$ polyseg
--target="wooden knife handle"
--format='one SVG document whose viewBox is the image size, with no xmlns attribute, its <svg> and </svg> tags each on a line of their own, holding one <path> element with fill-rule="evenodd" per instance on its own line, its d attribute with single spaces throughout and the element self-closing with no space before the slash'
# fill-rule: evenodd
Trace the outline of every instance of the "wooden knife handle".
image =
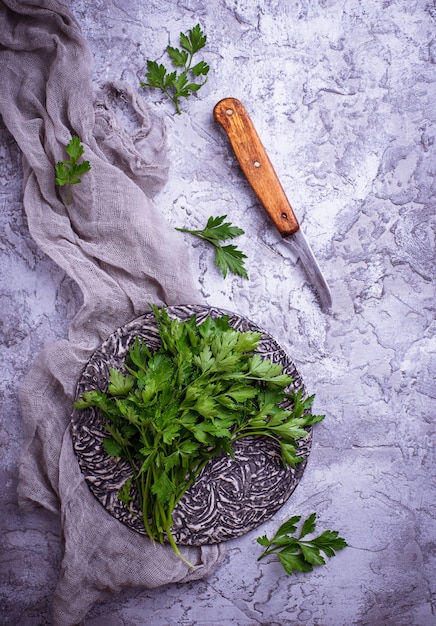
<svg viewBox="0 0 436 626">
<path fill-rule="evenodd" d="M 227 134 L 241 168 L 258 199 L 283 237 L 290 235 L 298 230 L 299 224 L 280 182 L 253 124 L 245 108 L 239 100 L 232 98 L 225 98 L 216 104 L 214 108 L 214 119 L 223 127 Z"/>
</svg>

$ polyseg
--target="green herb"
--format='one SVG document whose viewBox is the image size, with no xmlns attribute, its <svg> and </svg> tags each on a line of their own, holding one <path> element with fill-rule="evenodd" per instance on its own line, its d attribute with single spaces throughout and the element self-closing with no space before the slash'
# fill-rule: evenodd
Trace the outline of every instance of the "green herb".
<svg viewBox="0 0 436 626">
<path fill-rule="evenodd" d="M 297 455 L 298 439 L 307 436 L 307 427 L 321 420 L 323 416 L 312 416 L 308 410 L 314 397 L 303 399 L 301 392 L 287 391 L 292 379 L 276 364 L 254 352 L 259 344 L 262 333 L 236 330 L 230 326 L 228 316 L 215 318 L 208 317 L 200 324 L 194 315 L 186 321 L 171 318 L 165 309 L 154 308 L 161 345 L 154 353 L 138 337 L 129 350 L 124 372 L 112 368 L 107 392 L 96 390 L 84 393 L 74 404 L 75 408 L 99 407 L 107 437 L 102 441 L 107 454 L 127 460 L 131 466 L 133 480 L 121 488 L 119 498 L 129 506 L 133 505 L 132 486 L 136 485 L 139 509 L 148 537 L 163 542 L 166 535 L 176 553 L 181 555 L 171 532 L 173 510 L 186 490 L 193 484 L 200 471 L 212 457 L 224 453 L 233 455 L 232 444 L 243 437 L 255 435 L 270 437 L 280 445 L 283 465 L 294 466 L 303 460 Z"/>
<path fill-rule="evenodd" d="M 174 104 L 178 114 L 182 113 L 178 101 L 183 97 L 188 98 L 192 93 L 198 91 L 207 81 L 207 77 L 202 83 L 191 82 L 191 74 L 195 78 L 202 76 L 207 76 L 210 68 L 203 60 L 192 66 L 194 55 L 205 46 L 207 38 L 201 29 L 199 23 L 186 34 L 180 33 L 180 49 L 168 46 L 166 50 L 174 66 L 183 70 L 179 73 L 175 71 L 169 71 L 163 64 L 159 64 L 155 61 L 147 61 L 147 71 L 146 76 L 147 82 L 141 82 L 140 87 L 160 88 Z"/>
<path fill-rule="evenodd" d="M 227 215 L 217 217 L 209 217 L 205 228 L 201 230 L 193 230 L 181 228 L 177 228 L 178 231 L 189 233 L 209 242 L 215 247 L 215 263 L 221 270 L 225 279 L 228 271 L 248 279 L 248 275 L 244 266 L 244 260 L 247 256 L 231 244 L 223 246 L 219 243 L 238 236 L 244 234 L 244 231 L 228 222 L 223 223 Z"/>
<path fill-rule="evenodd" d="M 271 555 L 277 556 L 286 572 L 291 575 L 294 570 L 306 572 L 312 571 L 313 566 L 325 565 L 325 558 L 321 553 L 328 557 L 335 556 L 335 551 L 341 550 L 348 545 L 344 539 L 340 537 L 337 531 L 327 530 L 317 537 L 307 540 L 303 540 L 307 535 L 313 533 L 316 527 L 316 513 L 312 513 L 304 522 L 298 537 L 294 536 L 301 516 L 294 516 L 281 525 L 274 537 L 270 540 L 265 536 L 257 538 L 257 542 L 267 548 L 261 555 L 258 560 Z"/>
<path fill-rule="evenodd" d="M 55 181 L 56 185 L 61 186 L 67 185 L 67 204 L 70 204 L 71 200 L 71 185 L 76 184 L 81 182 L 80 176 L 90 170 L 91 168 L 89 161 L 78 162 L 80 158 L 84 153 L 84 149 L 80 142 L 80 140 L 77 136 L 73 136 L 65 149 L 70 158 L 67 160 L 57 162 L 55 169 L 56 174 Z"/>
</svg>

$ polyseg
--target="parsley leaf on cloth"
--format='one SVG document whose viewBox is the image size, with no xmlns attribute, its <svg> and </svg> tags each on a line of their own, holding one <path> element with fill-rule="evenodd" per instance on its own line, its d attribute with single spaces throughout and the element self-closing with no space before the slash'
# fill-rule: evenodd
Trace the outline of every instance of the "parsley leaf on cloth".
<svg viewBox="0 0 436 626">
<path fill-rule="evenodd" d="M 91 168 L 89 161 L 83 161 L 79 162 L 80 157 L 84 154 L 84 149 L 78 137 L 74 135 L 68 144 L 65 149 L 70 158 L 68 160 L 58 161 L 55 167 L 55 183 L 59 186 L 67 186 L 67 204 L 71 204 L 71 186 L 81 182 L 80 176 L 89 171 Z"/>
</svg>

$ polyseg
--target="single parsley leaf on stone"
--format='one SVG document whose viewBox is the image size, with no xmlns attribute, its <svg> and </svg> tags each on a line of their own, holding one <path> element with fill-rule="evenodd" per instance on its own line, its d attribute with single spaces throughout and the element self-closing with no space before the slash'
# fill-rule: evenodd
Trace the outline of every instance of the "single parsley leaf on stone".
<svg viewBox="0 0 436 626">
<path fill-rule="evenodd" d="M 314 533 L 316 529 L 316 513 L 312 513 L 302 524 L 300 532 L 296 535 L 301 516 L 294 516 L 281 525 L 271 540 L 265 535 L 256 539 L 258 543 L 266 549 L 257 559 L 260 560 L 268 556 L 276 556 L 287 573 L 291 574 L 295 571 L 309 572 L 316 566 L 320 566 L 326 564 L 325 557 L 334 557 L 337 551 L 344 549 L 348 545 L 344 539 L 340 537 L 338 531 L 327 530 L 317 537 L 310 539 L 303 539 L 308 535 Z"/>
<path fill-rule="evenodd" d="M 193 57 L 206 45 L 207 37 L 202 31 L 200 25 L 198 24 L 185 34 L 180 32 L 180 49 L 172 46 L 167 46 L 166 51 L 174 67 L 182 71 L 171 71 L 163 65 L 151 60 L 147 60 L 146 82 L 140 82 L 141 87 L 155 88 L 159 89 L 173 102 L 177 113 L 181 115 L 180 98 L 187 98 L 198 90 L 207 82 L 207 78 L 210 68 L 208 64 L 202 60 L 193 65 Z M 201 82 L 195 81 L 202 76 L 206 78 Z"/>
<path fill-rule="evenodd" d="M 229 222 L 224 222 L 227 215 L 217 217 L 209 217 L 205 228 L 194 230 L 182 228 L 177 228 L 178 231 L 191 234 L 208 242 L 214 246 L 215 250 L 215 263 L 221 271 L 224 278 L 226 278 L 228 270 L 235 275 L 239 275 L 247 279 L 249 278 L 243 261 L 248 257 L 242 251 L 238 250 L 236 246 L 229 244 L 224 246 L 220 243 L 244 234 L 242 229 L 233 225 Z"/>
</svg>

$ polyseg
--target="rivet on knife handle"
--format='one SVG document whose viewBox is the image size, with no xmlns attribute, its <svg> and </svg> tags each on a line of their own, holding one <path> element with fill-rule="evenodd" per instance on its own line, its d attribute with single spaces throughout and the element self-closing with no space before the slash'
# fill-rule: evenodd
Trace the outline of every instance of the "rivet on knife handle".
<svg viewBox="0 0 436 626">
<path fill-rule="evenodd" d="M 291 235 L 299 229 L 299 224 L 296 217 L 254 126 L 244 106 L 239 100 L 232 98 L 225 98 L 216 104 L 214 108 L 214 119 L 223 127 L 227 134 L 241 168 L 258 199 L 283 237 Z"/>
</svg>

